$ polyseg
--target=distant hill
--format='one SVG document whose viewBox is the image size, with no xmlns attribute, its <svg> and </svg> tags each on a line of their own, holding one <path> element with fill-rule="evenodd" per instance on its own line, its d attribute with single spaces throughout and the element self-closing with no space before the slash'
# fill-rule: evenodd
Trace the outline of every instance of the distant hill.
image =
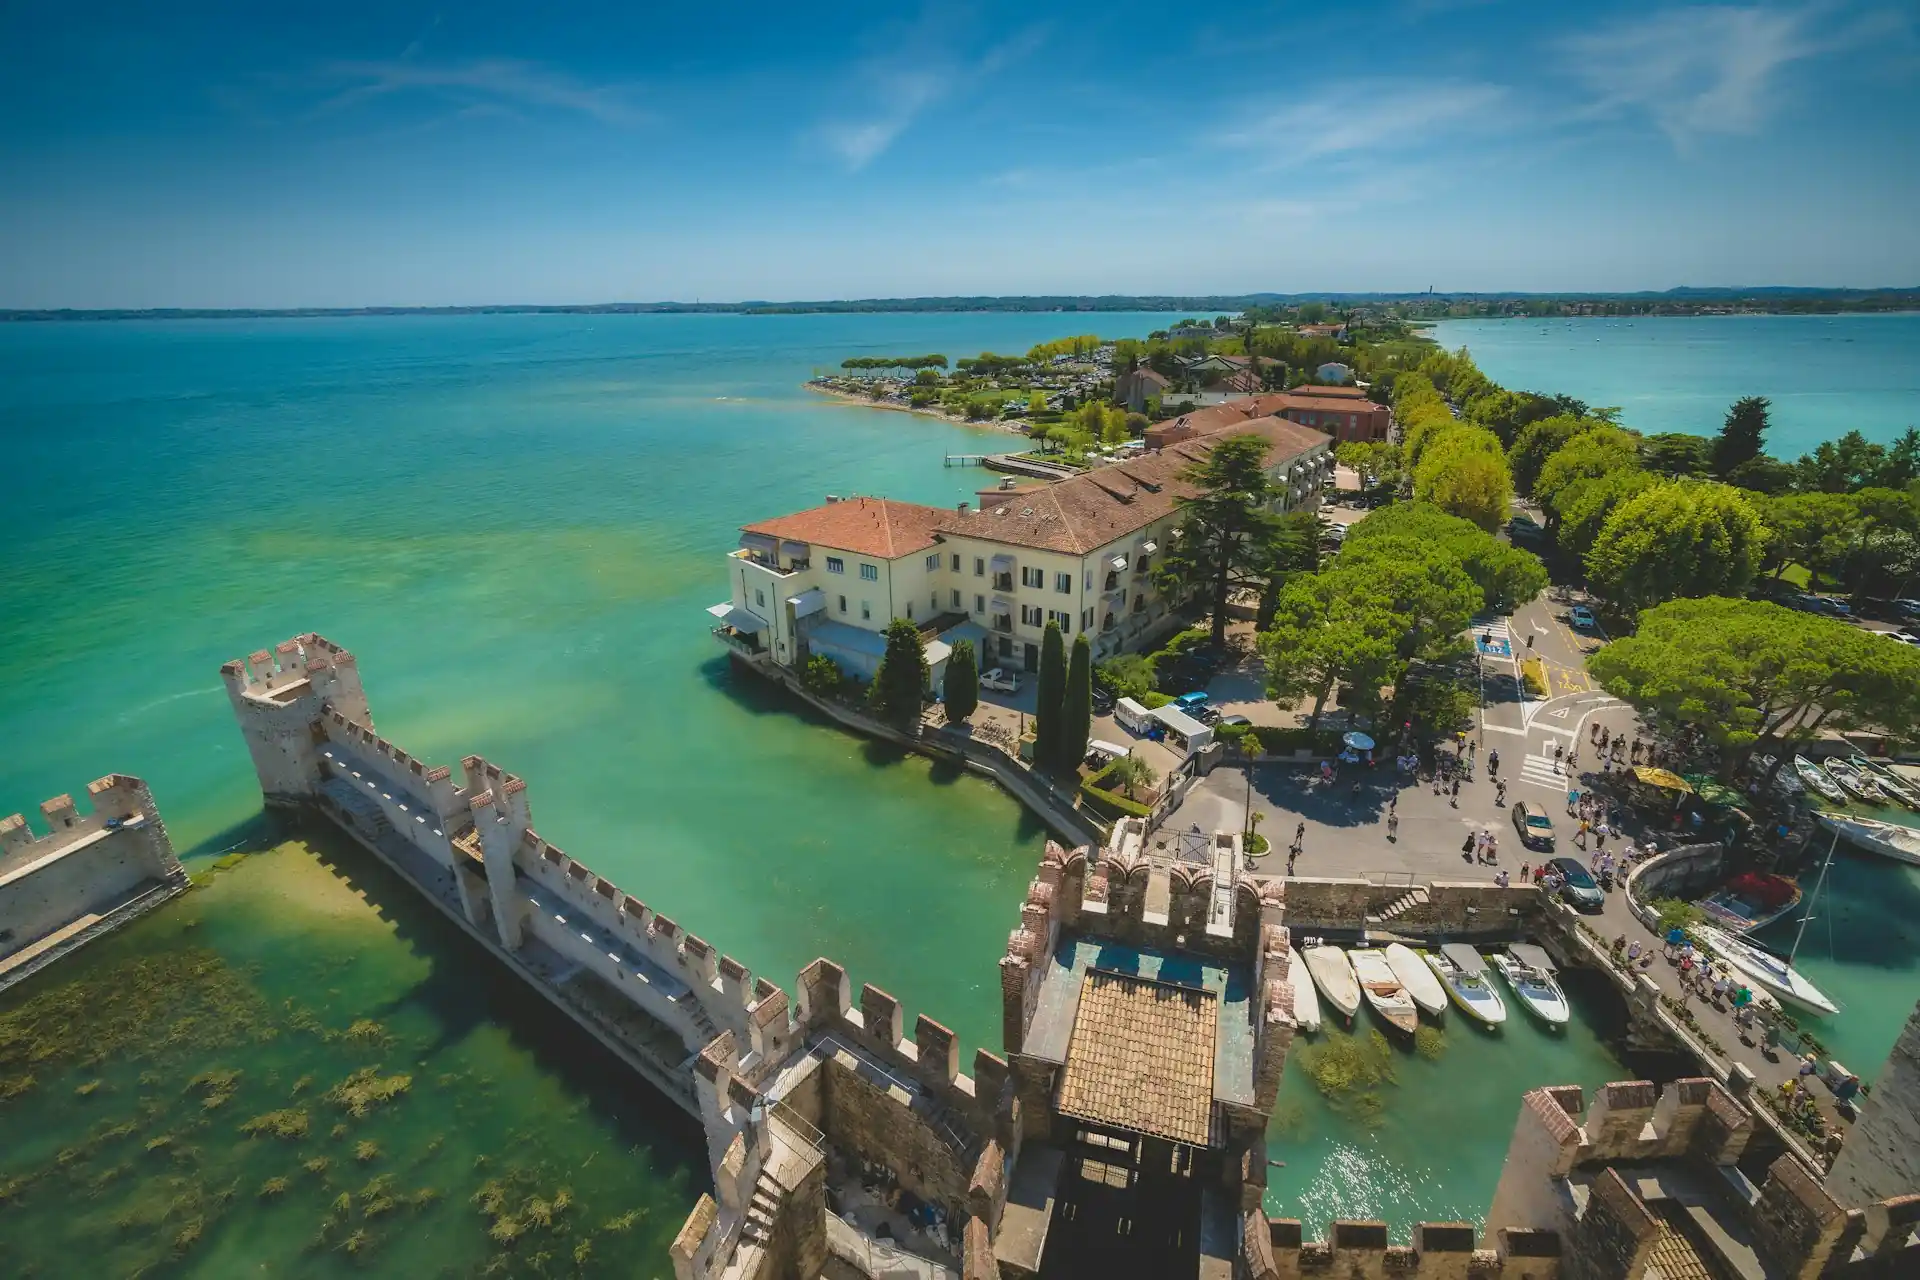
<svg viewBox="0 0 1920 1280">
<path fill-rule="evenodd" d="M 1251 293 L 1239 295 L 1076 295 L 925 297 L 773 302 L 762 300 L 723 302 L 621 302 L 563 305 L 511 304 L 433 307 L 286 308 L 0 309 L 0 322 L 515 314 L 734 314 L 1159 311 L 1209 316 L 1255 308 L 1283 308 L 1313 302 L 1359 307 L 1398 307 L 1412 315 L 1537 313 L 1591 305 L 1626 304 L 1627 310 L 1685 312 L 1698 308 L 1729 308 L 1762 311 L 1863 311 L 1920 309 L 1920 286 L 1860 289 L 1789 286 L 1713 287 L 1683 286 L 1661 291 L 1607 292 L 1377 292 Z"/>
</svg>

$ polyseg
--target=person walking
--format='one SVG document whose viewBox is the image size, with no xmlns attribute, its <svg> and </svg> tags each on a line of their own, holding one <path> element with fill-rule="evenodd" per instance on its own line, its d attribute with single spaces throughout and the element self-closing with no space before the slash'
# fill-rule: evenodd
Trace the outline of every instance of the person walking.
<svg viewBox="0 0 1920 1280">
<path fill-rule="evenodd" d="M 1457 778 L 1451 783 L 1450 792 L 1450 807 L 1458 809 L 1458 799 L 1460 783 Z"/>
<path fill-rule="evenodd" d="M 1490 777 L 1496 776 L 1498 772 L 1500 760 L 1499 754 L 1497 749 L 1490 750 L 1488 764 Z"/>
<path fill-rule="evenodd" d="M 1495 798 L 1497 806 L 1504 806 L 1507 792 L 1507 784 L 1505 780 L 1497 780 L 1495 786 Z"/>
<path fill-rule="evenodd" d="M 1495 882 L 1498 887 L 1505 888 L 1509 887 L 1509 878 L 1508 874 L 1504 869 L 1496 873 Z"/>
<path fill-rule="evenodd" d="M 1399 819 L 1396 811 L 1390 809 L 1386 821 L 1389 842 L 1397 842 L 1397 832 L 1399 824 Z"/>
</svg>

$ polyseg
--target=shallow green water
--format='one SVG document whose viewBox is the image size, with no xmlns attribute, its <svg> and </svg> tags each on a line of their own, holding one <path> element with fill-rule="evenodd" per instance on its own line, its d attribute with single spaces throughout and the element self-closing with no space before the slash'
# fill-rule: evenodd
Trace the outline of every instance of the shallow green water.
<svg viewBox="0 0 1920 1280">
<path fill-rule="evenodd" d="M 851 353 L 1014 350 L 1091 325 L 1083 316 L 495 317 L 0 327 L 0 434 L 16 483 L 0 514 L 0 812 L 23 808 L 114 769 L 149 779 L 179 848 L 215 852 L 245 838 L 259 795 L 216 677 L 219 662 L 311 628 L 355 650 L 383 734 L 436 763 L 476 750 L 525 777 L 541 834 L 781 985 L 821 953 L 956 1029 L 965 1052 L 1000 1045 L 997 961 L 1040 850 L 1041 830 L 992 785 L 879 750 L 805 718 L 727 669 L 702 611 L 724 593 L 723 559 L 743 521 L 857 491 L 946 503 L 987 482 L 980 470 L 942 469 L 941 455 L 995 448 L 1003 437 L 824 400 L 797 387 L 813 369 Z M 1382 1127 L 1331 1112 L 1290 1072 L 1289 1177 L 1316 1221 L 1369 1204 L 1392 1224 L 1485 1211 L 1521 1090 L 1543 1081 L 1599 1082 L 1622 1073 L 1592 1036 L 1536 1046 L 1517 1036 L 1407 1067 Z M 609 1116 L 545 1048 L 568 1034 L 498 995 L 458 1018 L 462 1037 L 435 1051 L 467 1073 L 519 1078 L 530 1103 L 474 1143 L 500 1143 L 549 1109 L 570 1117 L 566 1150 L 595 1169 L 627 1158 L 629 1111 L 673 1130 L 675 1112 L 623 1083 L 624 1110 Z M 312 995 L 332 961 L 259 977 L 275 1000 L 304 993 L 334 1030 L 363 1017 L 406 1024 L 425 992 L 494 978 L 475 952 L 440 954 L 412 939 L 413 958 L 370 947 L 325 1002 Z M 224 910 L 253 872 L 246 867 L 113 946 L 141 953 L 188 916 L 235 954 L 282 958 L 310 922 L 255 904 Z M 267 1155 L 247 1147 L 241 1188 L 193 1258 L 294 1257 L 318 1228 L 313 1204 L 287 1215 L 252 1198 Z M 219 1045 L 180 1054 L 169 1083 L 237 1064 L 247 1073 L 230 1109 L 258 1115 L 297 1078 L 291 1033 L 243 1065 Z M 678 1220 L 705 1179 L 651 1146 L 592 1203 L 595 1214 L 632 1202 Z M 396 1149 L 480 1122 L 420 1071 L 393 1113 Z M 0 1147 L 55 1151 L 85 1138 L 92 1113 L 68 1102 L 42 1111 L 0 1109 Z M 103 1215 L 166 1187 L 138 1161 L 98 1202 Z M 1166 318 L 1099 316 L 1102 333 L 1147 332 Z M 472 1232 L 471 1209 L 446 1177 L 450 1231 Z M 629 1256 L 656 1263 L 663 1238 L 635 1236 Z M 477 1244 L 447 1265 L 476 1270 L 489 1255 Z M 430 1008 L 401 1040 L 418 1045 L 434 1024 Z M 315 1087 L 329 1087 L 347 1061 L 328 1058 Z"/>
<path fill-rule="evenodd" d="M 360 852 L 335 839 L 314 847 L 290 843 L 254 857 L 0 1001 L 0 1182 L 0 1273 L 11 1276 L 236 1275 L 670 1275 L 664 1254 L 706 1172 L 698 1129 L 613 1065 L 604 1053 Z"/>
</svg>

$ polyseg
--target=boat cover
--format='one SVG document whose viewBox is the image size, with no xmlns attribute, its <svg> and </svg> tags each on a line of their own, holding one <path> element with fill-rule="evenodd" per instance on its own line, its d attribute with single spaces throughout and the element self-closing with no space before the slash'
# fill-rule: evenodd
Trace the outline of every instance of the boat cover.
<svg viewBox="0 0 1920 1280">
<path fill-rule="evenodd" d="M 1543 948 L 1533 944 L 1515 943 L 1508 946 L 1508 952 L 1516 959 L 1529 967 L 1548 973 L 1557 972 L 1557 965 Z"/>
</svg>

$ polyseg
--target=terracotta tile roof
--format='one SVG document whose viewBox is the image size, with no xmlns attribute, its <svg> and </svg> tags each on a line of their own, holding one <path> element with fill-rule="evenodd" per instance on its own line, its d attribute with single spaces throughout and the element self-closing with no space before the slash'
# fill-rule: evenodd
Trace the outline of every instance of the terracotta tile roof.
<svg viewBox="0 0 1920 1280">
<path fill-rule="evenodd" d="M 1212 992 L 1091 969 L 1085 979 L 1056 1103 L 1061 1114 L 1202 1147 L 1210 1146 L 1217 1001 Z"/>
<path fill-rule="evenodd" d="M 1369 394 L 1367 389 L 1351 385 L 1338 385 L 1307 384 L 1293 389 L 1291 394 L 1305 396 L 1329 396 L 1350 399 L 1367 399 Z"/>
<path fill-rule="evenodd" d="M 1315 429 L 1273 417 L 1244 423 L 1238 430 L 1222 430 L 1050 484 L 1042 489 L 1017 492 L 1013 500 L 967 515 L 941 509 L 938 532 L 1075 555 L 1096 551 L 1176 511 L 1180 499 L 1198 491 L 1180 476 L 1191 464 L 1204 458 L 1219 441 L 1243 434 L 1256 434 L 1269 442 L 1269 466 L 1329 444 L 1329 436 Z"/>
<path fill-rule="evenodd" d="M 854 497 L 807 510 L 742 526 L 743 531 L 891 560 L 934 546 L 933 533 L 943 518 L 955 514 L 947 509 L 878 498 Z"/>
</svg>

